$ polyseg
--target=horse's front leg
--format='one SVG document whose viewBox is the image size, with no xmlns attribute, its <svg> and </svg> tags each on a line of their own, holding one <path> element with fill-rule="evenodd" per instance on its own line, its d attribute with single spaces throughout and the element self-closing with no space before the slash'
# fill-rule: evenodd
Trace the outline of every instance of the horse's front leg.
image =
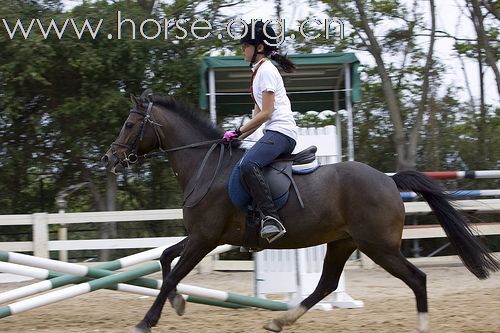
<svg viewBox="0 0 500 333">
<path fill-rule="evenodd" d="M 169 275 L 163 277 L 163 281 L 160 292 L 152 306 L 148 311 L 144 318 L 136 326 L 133 332 L 136 333 L 147 333 L 151 332 L 151 328 L 156 325 L 161 315 L 162 310 L 170 292 L 174 290 L 177 285 L 202 259 L 219 244 L 207 243 L 207 241 L 189 236 L 189 238 L 185 245 L 178 263 L 177 263 Z"/>
<path fill-rule="evenodd" d="M 178 243 L 164 250 L 160 258 L 161 265 L 162 269 L 162 277 L 165 278 L 170 274 L 171 270 L 171 266 L 174 259 L 180 255 L 186 244 L 188 240 L 188 236 Z M 182 295 L 178 294 L 175 287 L 171 292 L 168 293 L 168 299 L 171 305 L 179 316 L 182 316 L 184 313 L 186 304 L 185 300 Z"/>
</svg>

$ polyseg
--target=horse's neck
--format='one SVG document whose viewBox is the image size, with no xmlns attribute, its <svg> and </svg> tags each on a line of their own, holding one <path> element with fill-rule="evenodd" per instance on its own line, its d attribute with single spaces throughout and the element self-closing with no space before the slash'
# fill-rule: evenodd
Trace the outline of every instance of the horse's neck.
<svg viewBox="0 0 500 333">
<path fill-rule="evenodd" d="M 186 149 L 170 153 L 169 158 L 174 173 L 183 191 L 192 186 L 197 180 L 198 172 L 203 168 L 200 178 L 200 185 L 211 180 L 217 171 L 216 177 L 220 177 L 223 175 L 229 175 L 233 167 L 243 154 L 242 149 L 233 149 L 231 154 L 227 146 L 220 145 L 214 148 L 208 157 L 204 166 L 202 164 L 212 146 L 208 145 L 203 147 Z M 225 150 L 223 151 L 222 160 L 219 160 L 221 156 L 221 149 Z M 220 163 L 219 167 L 216 166 Z"/>
<path fill-rule="evenodd" d="M 189 183 L 195 178 L 202 163 L 211 146 L 209 143 L 200 147 L 183 149 L 174 151 L 168 153 L 170 163 L 173 171 L 182 189 L 185 190 Z M 188 123 L 175 114 L 169 115 L 165 122 L 167 126 L 162 127 L 163 135 L 165 139 L 164 148 L 171 149 L 199 143 L 212 141 L 214 138 L 208 138 L 200 134 L 198 129 L 192 124 Z M 204 174 L 214 172 L 217 164 L 221 148 L 217 147 L 213 151 L 208 158 L 206 164 Z M 219 173 L 222 174 L 225 168 L 231 168 L 236 158 L 244 153 L 239 149 L 234 149 L 232 162 L 228 164 L 229 156 L 229 150 L 225 148 L 224 156 Z"/>
</svg>

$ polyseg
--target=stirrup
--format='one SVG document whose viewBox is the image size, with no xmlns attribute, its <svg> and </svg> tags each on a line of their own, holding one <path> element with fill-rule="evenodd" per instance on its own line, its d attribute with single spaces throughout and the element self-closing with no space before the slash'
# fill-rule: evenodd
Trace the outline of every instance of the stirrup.
<svg viewBox="0 0 500 333">
<path fill-rule="evenodd" d="M 282 237 L 286 232 L 286 230 L 282 223 L 277 219 L 271 216 L 265 216 L 261 221 L 261 237 L 264 238 L 270 243 Z M 262 229 L 264 228 L 264 224 L 271 220 L 274 222 L 272 225 L 278 228 L 279 230 L 277 233 L 269 237 L 266 237 L 262 235 Z"/>
</svg>

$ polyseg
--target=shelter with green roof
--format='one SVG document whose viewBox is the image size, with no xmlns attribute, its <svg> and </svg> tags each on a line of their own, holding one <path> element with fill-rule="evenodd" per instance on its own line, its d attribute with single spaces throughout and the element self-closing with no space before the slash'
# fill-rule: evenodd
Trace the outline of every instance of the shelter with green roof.
<svg viewBox="0 0 500 333">
<path fill-rule="evenodd" d="M 281 73 L 291 102 L 293 111 L 304 112 L 312 110 L 318 111 L 348 109 L 350 103 L 360 101 L 360 80 L 358 71 L 359 61 L 353 53 L 324 53 L 320 54 L 289 55 L 298 67 L 294 73 Z M 201 64 L 199 106 L 210 111 L 211 119 L 216 122 L 218 117 L 229 115 L 249 114 L 253 106 L 249 91 L 251 71 L 248 63 L 239 56 L 204 57 Z"/>
<path fill-rule="evenodd" d="M 353 148 L 352 103 L 359 101 L 361 96 L 360 85 L 360 77 L 358 72 L 359 62 L 354 53 L 321 53 L 288 55 L 298 68 L 292 73 L 281 72 L 293 110 L 299 112 L 332 110 L 336 112 L 343 109 L 347 111 L 348 154 L 351 160 L 354 154 Z M 202 58 L 200 74 L 200 84 L 199 107 L 209 111 L 211 120 L 215 123 L 219 123 L 225 115 L 250 115 L 253 107 L 253 103 L 249 93 L 251 73 L 248 62 L 244 61 L 242 56 L 217 56 Z M 340 138 L 340 126 L 336 127 Z"/>
</svg>

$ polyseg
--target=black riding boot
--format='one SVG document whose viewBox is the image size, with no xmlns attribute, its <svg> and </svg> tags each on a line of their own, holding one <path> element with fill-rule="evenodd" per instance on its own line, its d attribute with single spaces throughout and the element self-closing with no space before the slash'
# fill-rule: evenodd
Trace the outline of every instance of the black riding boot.
<svg viewBox="0 0 500 333">
<path fill-rule="evenodd" d="M 283 225 L 279 220 L 279 216 L 274 205 L 269 187 L 261 171 L 258 167 L 254 166 L 250 172 L 244 174 L 244 179 L 246 183 L 254 202 L 254 203 L 261 212 L 263 216 L 261 223 L 261 230 L 260 234 L 262 238 L 266 238 L 270 243 L 284 235 L 286 231 Z"/>
</svg>

